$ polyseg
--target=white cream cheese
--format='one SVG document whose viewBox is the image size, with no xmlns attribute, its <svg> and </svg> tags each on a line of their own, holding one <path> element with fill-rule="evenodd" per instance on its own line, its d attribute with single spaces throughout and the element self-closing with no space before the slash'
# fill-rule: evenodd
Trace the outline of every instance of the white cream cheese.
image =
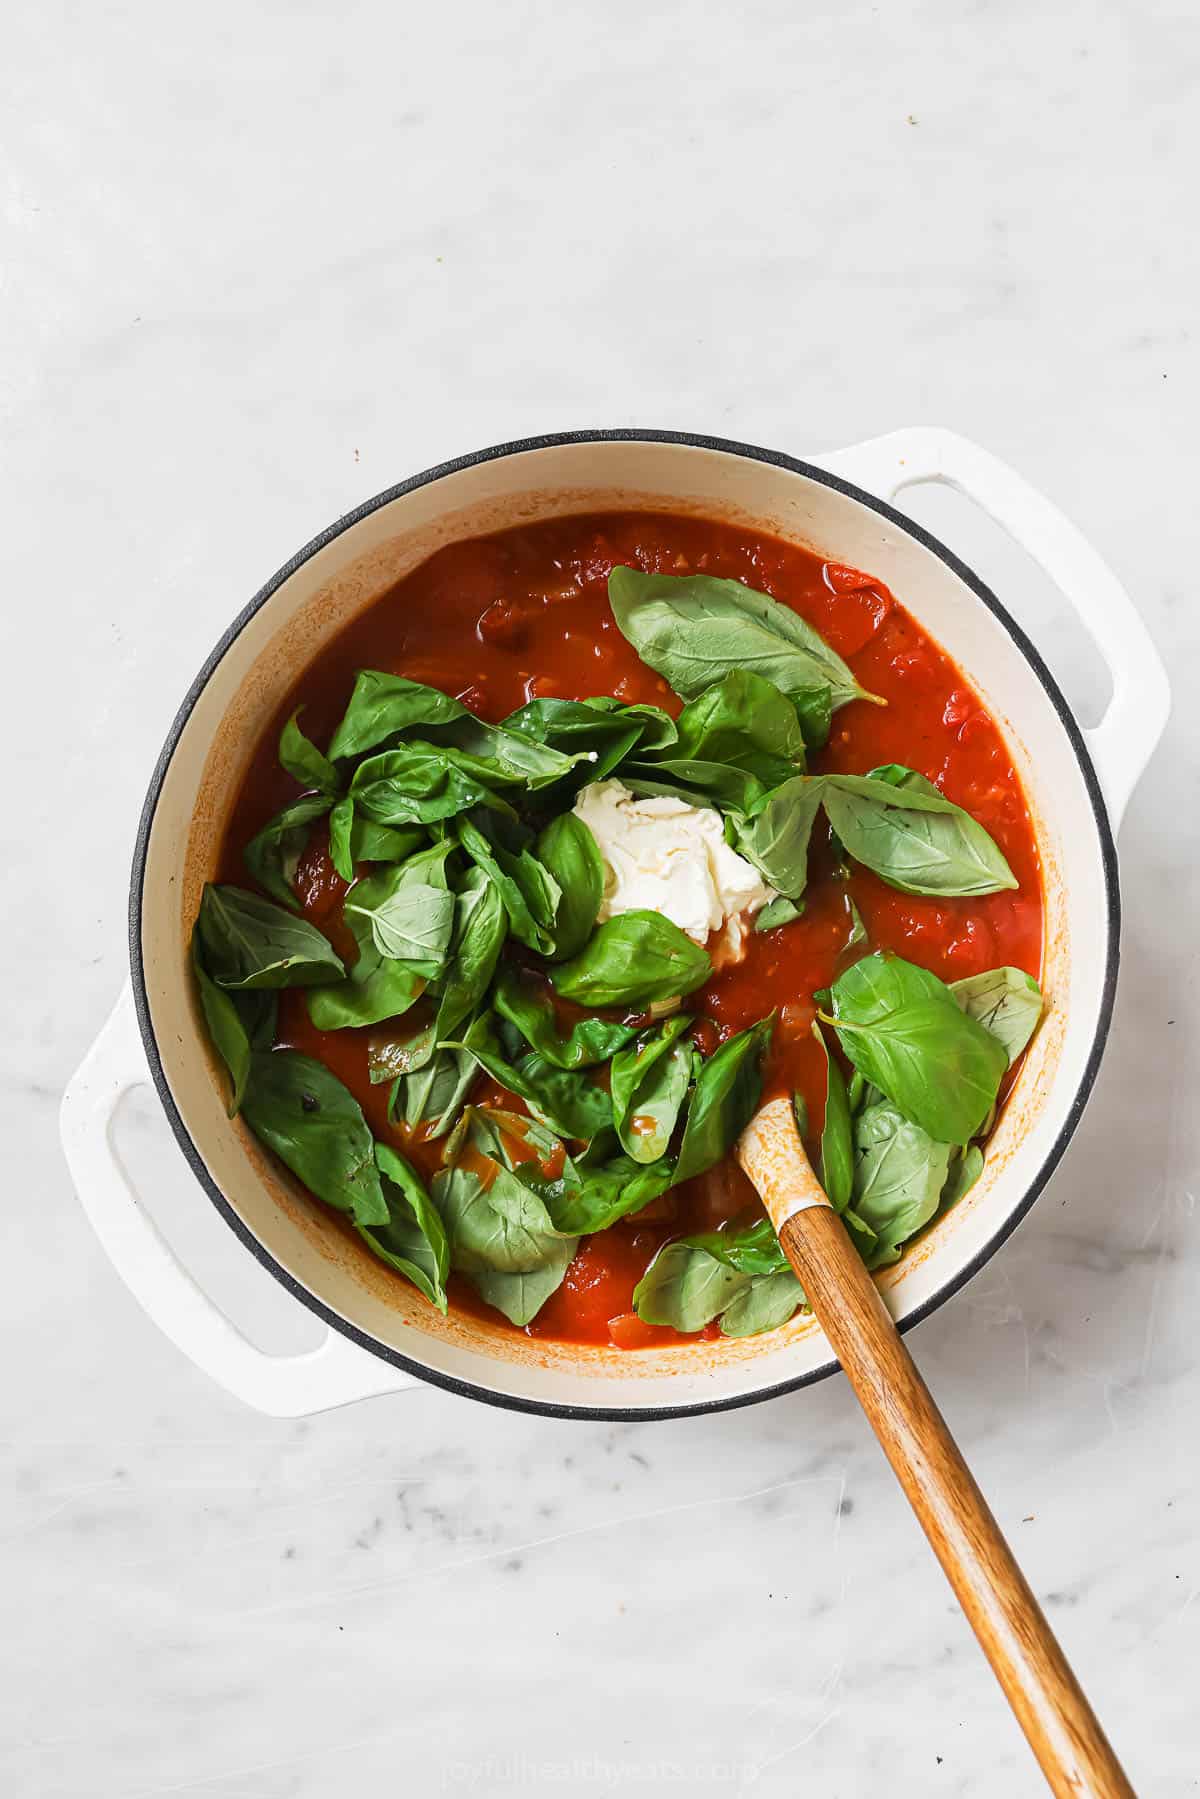
<svg viewBox="0 0 1200 1799">
<path fill-rule="evenodd" d="M 699 944 L 705 944 L 712 932 L 725 931 L 728 952 L 739 954 L 748 919 L 776 896 L 755 868 L 726 844 L 721 814 L 713 808 L 695 807 L 675 797 L 635 798 L 618 779 L 590 783 L 579 792 L 574 810 L 593 832 L 605 865 L 605 887 L 598 922 L 632 910 L 651 910 L 666 916 Z"/>
</svg>

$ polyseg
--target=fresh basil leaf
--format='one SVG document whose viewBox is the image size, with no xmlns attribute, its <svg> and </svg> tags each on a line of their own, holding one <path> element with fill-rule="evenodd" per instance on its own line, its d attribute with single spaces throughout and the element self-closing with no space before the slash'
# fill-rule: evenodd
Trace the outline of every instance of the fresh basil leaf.
<svg viewBox="0 0 1200 1799">
<path fill-rule="evenodd" d="M 354 880 L 358 864 L 379 862 L 398 863 L 406 861 L 426 843 L 425 832 L 416 826 L 396 828 L 355 816 L 353 799 L 348 795 L 335 803 L 330 815 L 330 858 L 338 874 L 348 883 Z"/>
<path fill-rule="evenodd" d="M 757 1107 L 762 1087 L 761 1063 L 773 1035 L 774 1014 L 726 1041 L 701 1065 L 690 1101 L 677 1163 L 676 1182 L 686 1181 L 714 1166 L 731 1148 Z"/>
<path fill-rule="evenodd" d="M 671 748 L 668 760 L 711 762 L 747 772 L 769 789 L 805 769 L 805 742 L 794 706 L 775 684 L 748 669 L 732 669 L 686 705 L 677 720 L 677 744 Z M 661 754 L 648 758 L 656 763 L 662 760 Z"/>
<path fill-rule="evenodd" d="M 234 886 L 208 884 L 204 889 L 197 923 L 206 969 L 218 986 L 233 989 L 256 989 L 307 986 L 340 980 L 345 974 L 344 966 L 323 934 L 302 918 L 296 917 L 272 902 Z"/>
<path fill-rule="evenodd" d="M 488 1134 L 480 1135 L 479 1122 L 473 1117 L 467 1131 L 471 1147 L 470 1160 L 459 1159 L 433 1179 L 434 1196 L 448 1232 L 453 1266 L 473 1280 L 485 1297 L 513 1320 L 525 1324 L 559 1283 L 578 1243 L 576 1238 L 563 1236 L 551 1229 L 542 1199 L 499 1160 L 487 1154 Z M 559 1276 L 543 1288 L 534 1282 L 529 1289 L 508 1285 L 481 1285 L 481 1277 L 530 1275 L 554 1271 Z M 537 1305 L 523 1317 L 514 1317 L 514 1310 L 524 1312 L 531 1297 L 537 1296 Z M 507 1304 L 492 1295 L 502 1294 Z"/>
<path fill-rule="evenodd" d="M 368 1070 L 370 1083 L 374 1085 L 396 1080 L 425 1066 L 433 1055 L 438 1041 L 436 1020 L 430 1020 L 414 1029 L 398 1032 L 375 1033 L 368 1041 Z"/>
<path fill-rule="evenodd" d="M 380 671 L 366 670 L 357 675 L 351 699 L 329 746 L 328 756 L 334 760 L 358 757 L 409 730 L 449 723 L 467 716 L 466 706 L 435 688 Z"/>
<path fill-rule="evenodd" d="M 695 1235 L 685 1239 L 688 1244 L 701 1248 L 726 1265 L 746 1275 L 755 1277 L 782 1270 L 790 1266 L 770 1219 L 764 1214 L 747 1226 L 737 1229 L 727 1226 L 712 1232 Z"/>
<path fill-rule="evenodd" d="M 694 807 L 715 807 L 725 812 L 746 813 L 767 798 L 767 790 L 756 776 L 742 769 L 711 761 L 666 758 L 659 762 L 628 761 L 622 768 L 621 780 L 636 797 L 667 797 L 680 799 Z"/>
<path fill-rule="evenodd" d="M 733 1299 L 720 1315 L 722 1335 L 731 1338 L 747 1337 L 778 1328 L 790 1321 L 797 1309 L 805 1303 L 804 1292 L 794 1273 L 790 1268 L 754 1277 Z"/>
<path fill-rule="evenodd" d="M 754 932 L 762 933 L 780 927 L 801 917 L 804 911 L 804 900 L 796 901 L 781 895 L 769 902 L 754 916 Z"/>
<path fill-rule="evenodd" d="M 854 1158 L 851 1117 L 845 1081 L 840 1067 L 830 1051 L 818 1023 L 814 1020 L 813 1033 L 824 1054 L 827 1070 L 827 1087 L 825 1116 L 821 1141 L 821 1183 L 835 1211 L 844 1212 L 850 1200 L 853 1186 Z"/>
<path fill-rule="evenodd" d="M 583 1017 L 564 1033 L 559 1031 L 552 1002 L 541 990 L 524 981 L 511 969 L 501 968 L 491 997 L 496 1013 L 515 1027 L 535 1051 L 555 1067 L 573 1070 L 606 1062 L 637 1035 L 638 1026 L 598 1017 Z"/>
<path fill-rule="evenodd" d="M 354 802 L 348 793 L 333 805 L 329 819 L 329 855 L 335 870 L 342 879 L 349 884 L 354 880 L 356 871 L 353 850 L 353 835 L 355 823 Z"/>
<path fill-rule="evenodd" d="M 379 824 L 395 827 L 450 819 L 475 806 L 502 807 L 503 803 L 475 773 L 460 766 L 455 751 L 420 742 L 407 742 L 397 748 L 379 753 L 360 763 L 352 778 L 350 795 L 357 813 Z"/>
<path fill-rule="evenodd" d="M 940 1196 L 940 1209 L 946 1209 L 962 1200 L 976 1183 L 984 1168 L 984 1153 L 978 1145 L 973 1144 L 962 1150 L 955 1150 L 952 1156 L 946 1181 Z"/>
<path fill-rule="evenodd" d="M 867 1253 L 868 1266 L 878 1267 L 898 1260 L 901 1246 L 927 1224 L 937 1211 L 953 1151 L 949 1143 L 936 1141 L 925 1131 L 905 1117 L 895 1105 L 887 1101 L 864 1108 L 855 1121 L 854 1215 L 874 1232 L 877 1240 Z"/>
<path fill-rule="evenodd" d="M 403 1015 L 425 992 L 428 981 L 410 964 L 381 957 L 373 944 L 358 959 L 347 978 L 335 985 L 314 989 L 305 998 L 311 1021 L 319 1031 L 330 1031 L 374 1025 Z"/>
<path fill-rule="evenodd" d="M 840 976 L 831 990 L 834 1019 L 842 1045 L 853 1064 L 898 1107 L 904 1116 L 940 1143 L 964 1144 L 979 1132 L 1008 1063 L 1003 1044 L 960 1008 L 949 988 L 934 975 L 896 956 L 878 953 L 860 960 Z"/>
<path fill-rule="evenodd" d="M 232 1085 L 227 1115 L 234 1117 L 240 1109 L 250 1069 L 252 1049 L 250 1033 L 235 996 L 212 981 L 204 967 L 197 928 L 193 928 L 190 954 L 198 995 L 210 1038 L 228 1070 Z"/>
<path fill-rule="evenodd" d="M 647 705 L 624 705 L 608 696 L 581 701 L 547 698 L 535 699 L 505 720 L 504 729 L 520 732 L 581 761 L 574 774 L 588 781 L 601 780 L 614 771 L 636 747 L 640 753 L 663 749 L 676 741 L 675 722 L 661 709 Z"/>
<path fill-rule="evenodd" d="M 609 598 L 617 624 L 641 657 L 686 699 L 692 699 L 731 670 L 746 670 L 762 677 L 809 708 L 820 690 L 828 687 L 832 709 L 859 698 L 873 698 L 859 687 L 847 665 L 806 621 L 787 606 L 736 581 L 700 575 L 653 575 L 618 565 L 609 577 Z"/>
<path fill-rule="evenodd" d="M 977 821 L 914 775 L 912 782 L 892 781 L 895 765 L 890 765 L 886 778 L 834 774 L 823 777 L 822 801 L 834 832 L 850 856 L 870 868 L 889 885 L 908 894 L 940 896 L 978 896 L 1016 888 L 1018 883 L 996 843 Z"/>
<path fill-rule="evenodd" d="M 847 895 L 846 903 L 850 926 L 850 933 L 844 948 L 846 949 L 855 948 L 869 941 L 869 935 L 863 918 L 853 898 Z"/>
<path fill-rule="evenodd" d="M 468 713 L 456 722 L 430 733 L 435 742 L 451 745 L 460 755 L 471 757 L 479 774 L 491 784 L 525 786 L 532 792 L 537 792 L 569 776 L 580 757 L 563 753 L 522 733 L 488 724 Z"/>
<path fill-rule="evenodd" d="M 668 1157 L 645 1166 L 622 1154 L 597 1163 L 572 1162 L 568 1167 L 560 1191 L 549 1198 L 548 1207 L 556 1228 L 565 1233 L 580 1235 L 601 1232 L 624 1217 L 634 1215 L 669 1188 L 673 1178 L 673 1165 Z"/>
<path fill-rule="evenodd" d="M 391 1100 L 391 1115 L 402 1119 L 409 1130 L 423 1123 L 430 1127 L 425 1134 L 432 1141 L 449 1134 L 458 1122 L 462 1108 L 478 1073 L 478 1065 L 472 1050 L 476 1045 L 494 1050 L 495 1044 L 488 1013 L 482 1013 L 471 1020 L 461 1040 L 471 1047 L 464 1049 L 436 1049 L 432 1056 L 398 1079 Z"/>
<path fill-rule="evenodd" d="M 510 1272 L 493 1269 L 484 1265 L 463 1267 L 463 1272 L 476 1288 L 483 1300 L 504 1315 L 515 1326 L 524 1327 L 535 1317 L 547 1300 L 561 1284 L 578 1246 L 576 1239 L 556 1238 L 551 1240 L 555 1246 L 538 1267 L 528 1271 Z"/>
<path fill-rule="evenodd" d="M 375 1144 L 360 1107 L 348 1089 L 320 1062 L 291 1050 L 254 1053 L 242 1103 L 242 1114 L 255 1135 L 283 1161 L 316 1198 L 349 1215 L 357 1226 L 386 1225 L 389 1213 L 375 1160 Z"/>
<path fill-rule="evenodd" d="M 264 891 L 294 911 L 300 910 L 294 886 L 297 868 L 307 846 L 311 825 L 330 810 L 330 799 L 320 793 L 305 795 L 280 811 L 244 846 L 243 859 L 249 874 Z"/>
<path fill-rule="evenodd" d="M 1027 1046 L 1041 1018 L 1044 1000 L 1038 983 L 1025 972 L 1013 967 L 1002 967 L 950 983 L 950 991 L 963 1010 L 982 1025 L 1004 1044 L 1010 1068 Z"/>
<path fill-rule="evenodd" d="M 780 894 L 796 902 L 806 887 L 810 836 L 824 790 L 824 777 L 794 776 L 766 795 L 752 810 L 749 817 L 735 821 L 735 849 L 757 868 L 767 882 Z"/>
<path fill-rule="evenodd" d="M 692 1067 L 692 1047 L 679 1041 L 694 1021 L 679 1014 L 615 1055 L 611 1065 L 611 1112 L 621 1144 L 635 1164 L 652 1164 L 665 1155 L 690 1083 Z"/>
<path fill-rule="evenodd" d="M 299 707 L 289 718 L 282 731 L 278 748 L 279 761 L 285 770 L 305 788 L 313 789 L 331 801 L 337 796 L 341 784 L 337 771 L 327 757 L 320 752 L 299 727 L 297 720 L 303 708 Z"/>
<path fill-rule="evenodd" d="M 447 1311 L 446 1281 L 449 1271 L 449 1246 L 442 1219 L 413 1167 L 388 1145 L 376 1143 L 376 1161 L 383 1177 L 383 1190 L 389 1213 L 387 1224 L 375 1227 L 359 1227 L 360 1233 L 376 1256 L 405 1276 L 444 1316 Z"/>
<path fill-rule="evenodd" d="M 455 923 L 448 967 L 443 982 L 436 1024 L 438 1039 L 450 1036 L 479 1005 L 491 981 L 508 932 L 508 922 L 499 891 L 480 868 L 473 867 L 467 872 L 455 902 Z"/>
<path fill-rule="evenodd" d="M 554 943 L 552 932 L 559 894 L 558 886 L 552 875 L 525 850 L 516 855 L 490 840 L 475 820 L 462 816 L 455 821 L 455 830 L 462 849 L 496 887 L 508 918 L 512 933 L 522 943 L 541 954 L 550 954 Z"/>
<path fill-rule="evenodd" d="M 486 1044 L 475 1047 L 464 1044 L 445 1044 L 450 1049 L 468 1049 L 480 1066 L 504 1089 L 525 1101 L 536 1119 L 561 1136 L 587 1142 L 612 1123 L 612 1103 L 607 1092 L 582 1074 L 557 1069 L 534 1052 L 513 1066 Z"/>
<path fill-rule="evenodd" d="M 602 923 L 579 956 L 550 970 L 553 986 L 562 997 L 588 1007 L 635 1006 L 682 996 L 703 985 L 711 976 L 712 966 L 709 954 L 662 914 L 636 909 Z"/>
<path fill-rule="evenodd" d="M 604 890 L 604 862 L 592 832 L 575 812 L 564 812 L 548 824 L 537 839 L 536 860 L 546 868 L 560 891 L 560 898 L 553 919 L 553 960 L 563 960 L 574 956 L 582 950 L 594 929 Z"/>
<path fill-rule="evenodd" d="M 728 1307 L 737 1295 L 751 1285 L 751 1277 L 732 1268 L 702 1248 L 681 1240 L 666 1244 L 655 1257 L 633 1292 L 633 1305 L 639 1317 L 647 1323 L 669 1326 L 685 1334 L 699 1331 Z"/>
<path fill-rule="evenodd" d="M 444 968 L 454 924 L 455 897 L 445 889 L 407 878 L 406 864 L 353 886 L 344 907 L 348 923 L 351 915 L 369 924 L 375 946 L 382 956 L 409 964 L 415 971 L 429 979 L 436 978 Z M 370 897 L 363 890 L 370 884 L 377 889 Z"/>
</svg>

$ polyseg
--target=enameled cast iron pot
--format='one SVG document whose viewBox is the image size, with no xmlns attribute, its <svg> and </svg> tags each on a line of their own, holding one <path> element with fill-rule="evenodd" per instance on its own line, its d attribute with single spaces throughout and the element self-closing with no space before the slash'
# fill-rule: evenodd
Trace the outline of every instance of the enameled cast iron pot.
<svg viewBox="0 0 1200 1799">
<path fill-rule="evenodd" d="M 765 1337 L 632 1352 L 531 1341 L 459 1316 L 444 1320 L 355 1241 L 225 1113 L 224 1085 L 198 1014 L 187 962 L 190 927 L 253 745 L 297 675 L 345 623 L 444 542 L 550 516 L 615 508 L 693 511 L 798 540 L 879 576 L 970 677 L 1003 729 L 1032 810 L 1044 867 L 1048 1013 L 993 1137 L 980 1183 L 882 1279 L 889 1303 L 902 1323 L 915 1323 L 957 1290 L 1003 1242 L 1043 1188 L 1076 1126 L 1098 1068 L 1112 1011 L 1119 952 L 1119 899 L 1113 830 L 1167 719 L 1168 689 L 1161 663 L 1130 601 L 1094 552 L 1060 514 L 1001 463 L 951 433 L 909 430 L 810 463 L 724 440 L 638 430 L 572 433 L 503 445 L 424 472 L 368 502 L 303 548 L 251 601 L 218 644 L 183 701 L 150 784 L 134 859 L 130 919 L 132 983 L 64 1098 L 62 1135 L 81 1199 L 114 1264 L 155 1321 L 197 1364 L 248 1402 L 276 1415 L 297 1415 L 425 1380 L 480 1399 L 564 1416 L 657 1416 L 735 1406 L 814 1382 L 837 1366 L 816 1323 L 803 1317 Z M 122 1092 L 147 1078 L 147 1067 L 188 1163 L 240 1243 L 331 1328 L 321 1348 L 300 1357 L 267 1357 L 238 1334 L 164 1245 L 111 1152 L 108 1124 Z M 1034 646 L 970 569 L 889 504 L 903 486 L 945 482 L 970 495 L 1034 555 L 1080 611 L 1112 670 L 1113 700 L 1099 729 L 1082 732 Z"/>
</svg>

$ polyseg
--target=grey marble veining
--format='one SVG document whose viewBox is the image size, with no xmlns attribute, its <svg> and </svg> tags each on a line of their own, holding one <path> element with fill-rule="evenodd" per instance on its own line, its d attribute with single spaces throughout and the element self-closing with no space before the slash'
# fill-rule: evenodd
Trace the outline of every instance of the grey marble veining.
<svg viewBox="0 0 1200 1799">
<path fill-rule="evenodd" d="M 1200 1780 L 1198 1468 L 1198 792 L 1195 411 L 1200 37 L 1188 6 L 761 5 L 734 16 L 692 6 L 212 7 L 188 16 L 139 1 L 85 13 L 54 0 L 8 17 L 0 72 L 4 189 L 0 250 L 3 661 L 8 875 L 1 898 L 8 1026 L 1 1039 L 0 1417 L 7 1467 L 0 1499 L 0 1790 L 30 1799 L 324 1799 L 325 1795 L 686 1792 L 701 1799 L 890 1793 L 997 1799 L 1041 1791 L 1028 1754 L 841 1381 L 728 1416 L 629 1427 L 554 1424 L 415 1390 L 300 1424 L 262 1420 L 216 1390 L 157 1335 L 115 1278 L 78 1211 L 56 1144 L 56 1098 L 122 982 L 128 853 L 149 770 L 183 689 L 232 614 L 293 548 L 358 499 L 439 458 L 528 431 L 627 421 L 710 430 L 803 453 L 917 422 L 947 423 L 1011 460 L 1079 522 L 1131 587 L 1170 663 L 1177 713 L 1122 832 L 1126 930 L 1118 1013 L 1098 1090 L 1067 1159 L 1022 1229 L 956 1300 L 916 1330 L 912 1347 L 1143 1792 L 1183 1798 Z M 1104 678 L 1056 596 L 968 510 L 926 515 L 1028 623 L 1083 712 L 1102 709 Z M 126 1122 L 154 1211 L 186 1238 L 202 1199 L 149 1106 Z M 269 1333 L 308 1327 L 242 1270 L 230 1277 Z"/>
</svg>

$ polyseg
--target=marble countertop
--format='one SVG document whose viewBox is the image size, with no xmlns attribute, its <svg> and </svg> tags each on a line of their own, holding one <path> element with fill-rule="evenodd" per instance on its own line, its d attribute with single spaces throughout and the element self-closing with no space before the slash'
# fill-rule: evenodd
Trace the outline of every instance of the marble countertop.
<svg viewBox="0 0 1200 1799">
<path fill-rule="evenodd" d="M 1200 38 L 1178 4 L 989 8 L 760 5 L 734 17 L 689 5 L 442 7 L 216 5 L 187 15 L 140 1 L 85 11 L 51 0 L 10 13 L 0 71 L 5 137 L 0 284 L 7 841 L 0 1235 L 0 1426 L 9 1466 L 0 1501 L 0 1789 L 26 1799 L 318 1799 L 335 1794 L 822 1795 L 1036 1795 L 1031 1759 L 841 1380 L 744 1412 L 650 1425 L 568 1424 L 494 1411 L 420 1388 L 298 1423 L 266 1421 L 215 1388 L 158 1335 L 114 1275 L 80 1213 L 56 1142 L 57 1097 L 123 982 L 125 890 L 134 826 L 151 766 L 183 690 L 229 618 L 294 548 L 356 501 L 438 458 L 531 431 L 627 422 L 712 431 L 804 454 L 912 423 L 947 424 L 1010 459 L 1081 525 L 1131 588 L 1171 666 L 1177 712 L 1122 831 L 1125 967 L 1101 1082 L 1066 1161 L 1016 1237 L 909 1341 L 1142 1792 L 1174 1797 L 1200 1788 L 1196 1286 L 1200 1275 L 1197 949 L 1200 613 L 1195 596 L 1196 235 Z M 313 1321 L 233 1248 L 144 1094 L 120 1121 L 119 1140 L 165 1230 L 270 1346 L 303 1342 Z M 1103 710 L 1101 666 L 1052 589 L 962 502 L 917 493 L 911 508 L 981 570 L 1039 639 L 1085 721 Z"/>
</svg>

